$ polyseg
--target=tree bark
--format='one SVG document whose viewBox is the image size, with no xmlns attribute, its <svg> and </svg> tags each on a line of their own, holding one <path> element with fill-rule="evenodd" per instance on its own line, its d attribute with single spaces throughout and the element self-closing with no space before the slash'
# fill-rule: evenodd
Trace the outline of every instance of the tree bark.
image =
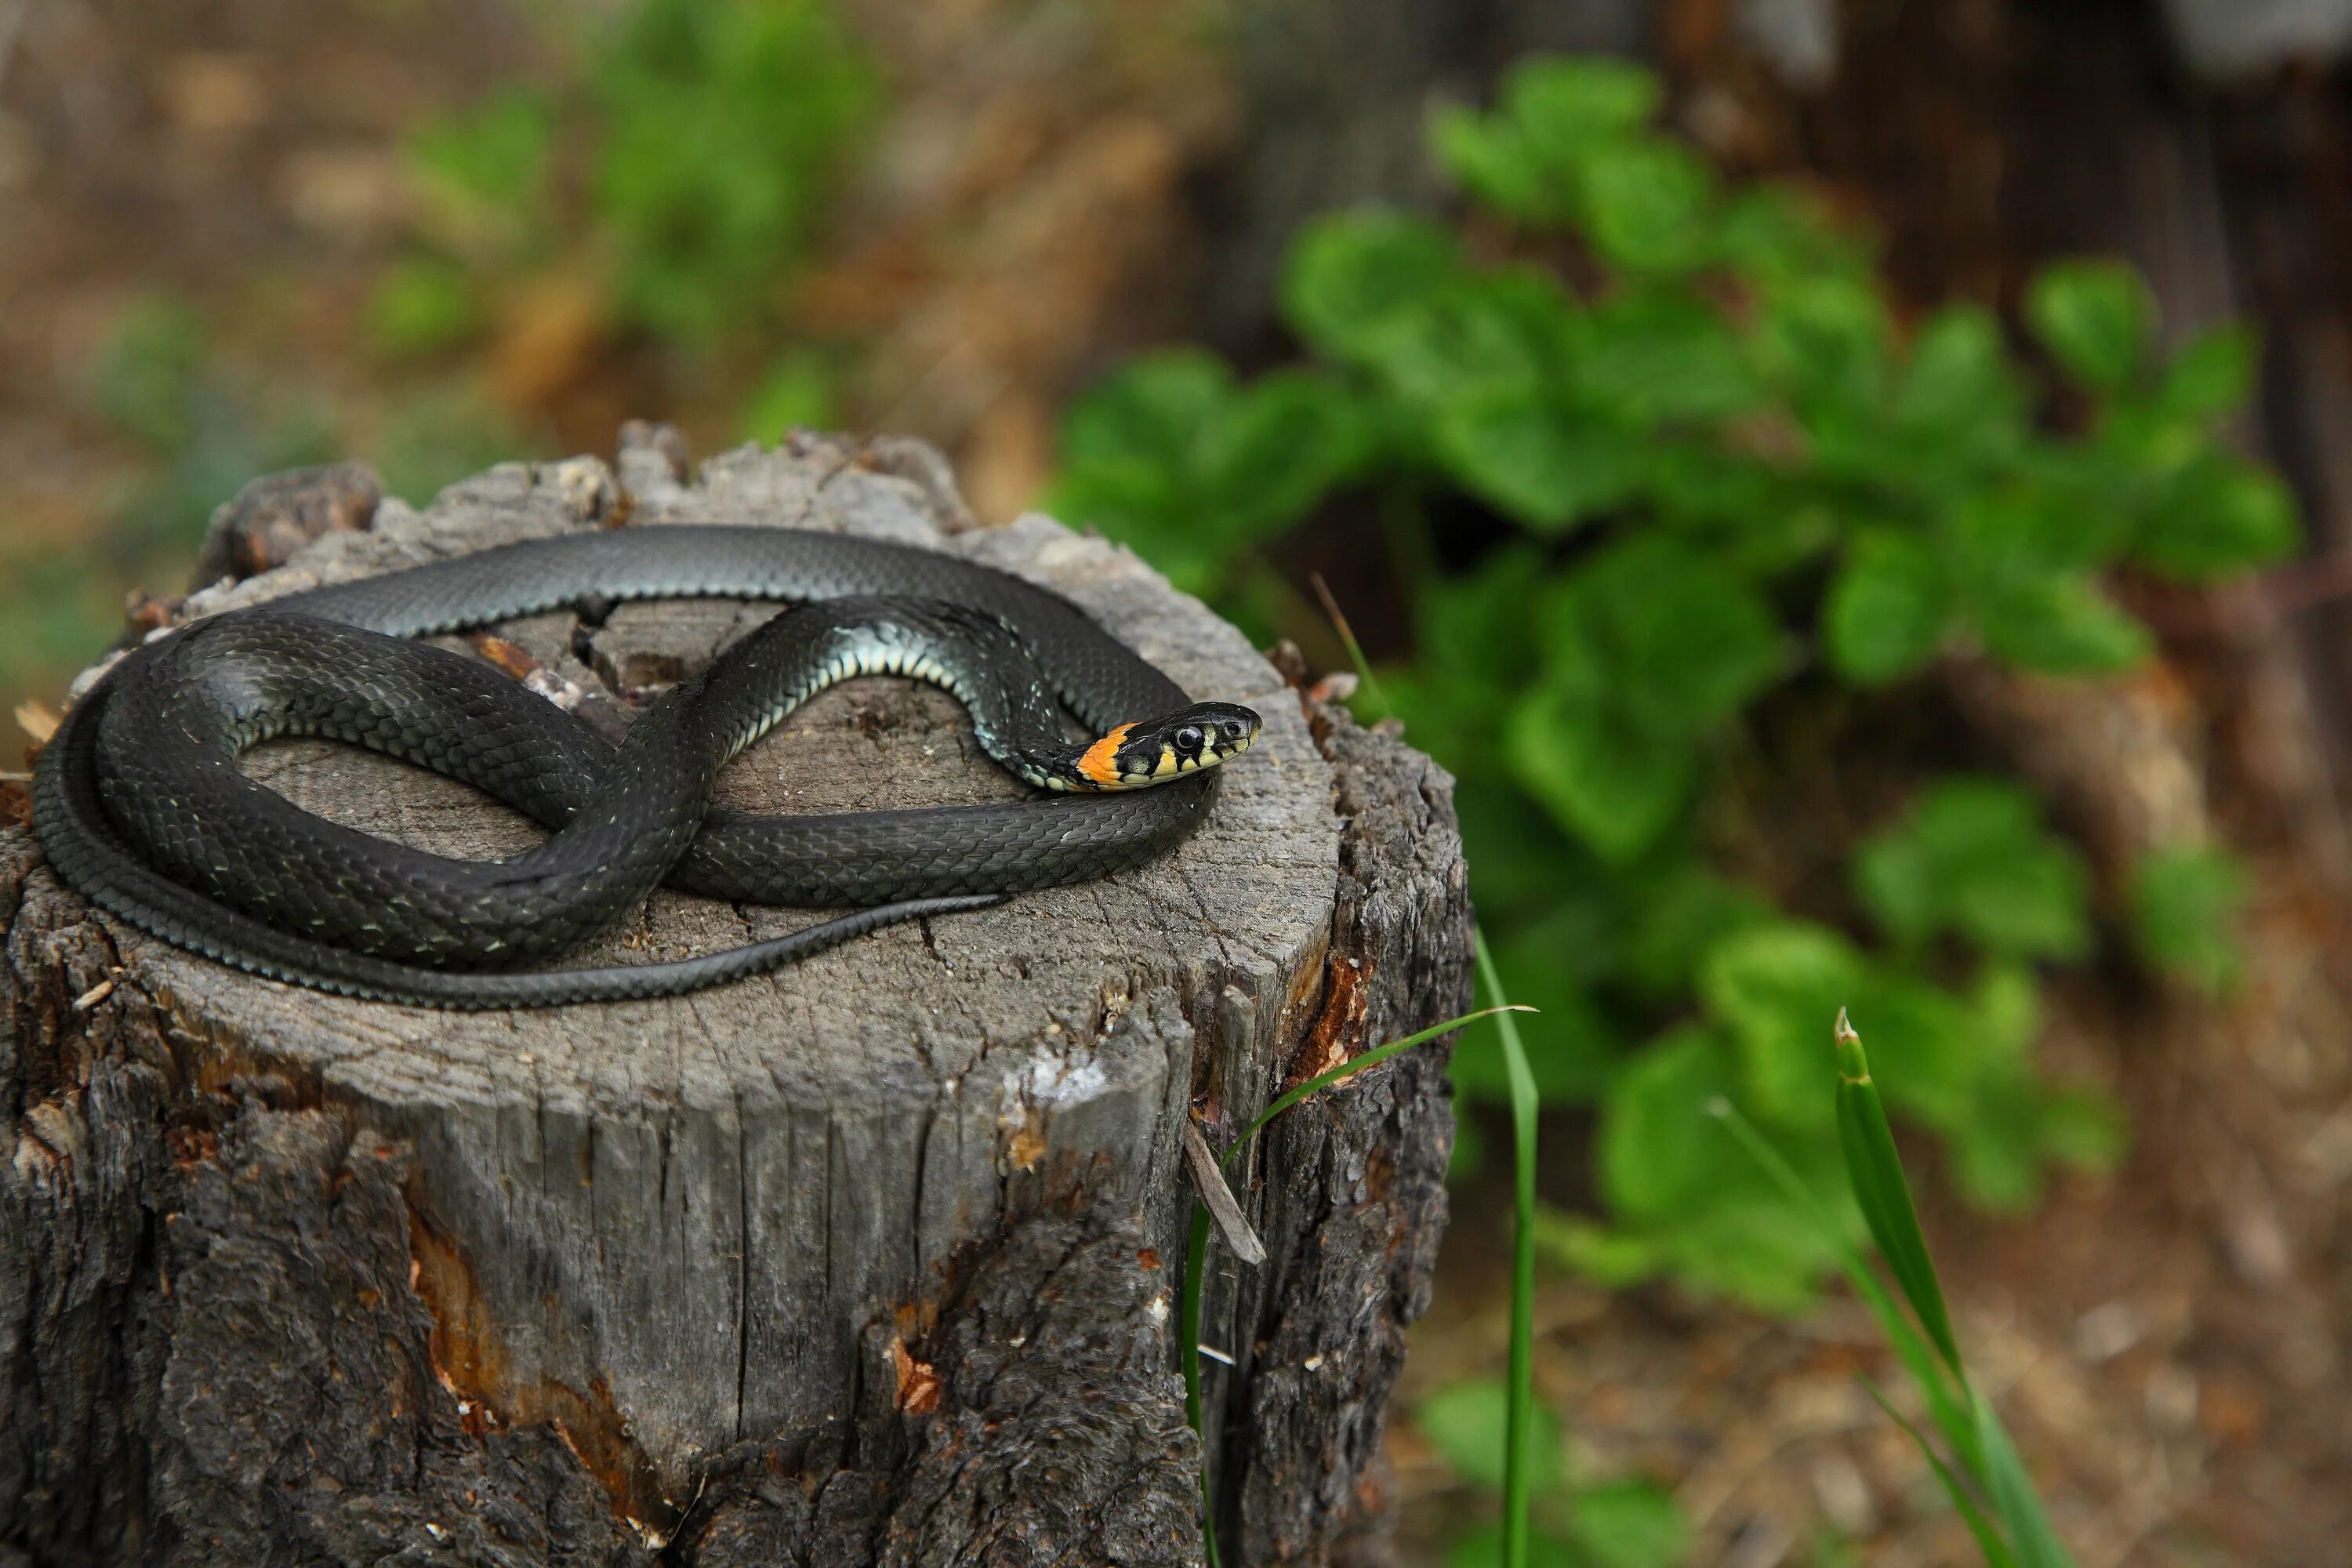
<svg viewBox="0 0 2352 1568">
<path fill-rule="evenodd" d="M 910 442 L 724 453 L 690 485 L 671 434 L 633 429 L 618 461 L 502 467 L 446 492 L 429 510 L 289 499 L 283 480 L 215 522 L 241 531 L 215 565 L 275 542 L 294 552 L 277 570 L 192 594 L 181 616 L 505 541 L 585 527 L 719 521 L 845 531 L 918 542 L 1004 565 L 1067 593 L 1193 691 L 1257 706 L 1267 724 L 1197 837 L 1142 871 L 876 935 L 764 979 L 663 1002 L 465 1016 L 357 1003 L 251 979 L 144 937 L 58 884 L 25 826 L 0 827 L 0 1097 L 16 1131 L 0 1178 L 0 1565 L 151 1563 L 1179 1563 L 1201 1558 L 1201 1451 L 1186 1424 L 1173 1340 L 1191 1194 L 1180 1149 L 1188 1115 L 1220 1146 L 1286 1084 L 1467 1005 L 1469 909 L 1447 777 L 1423 757 L 1299 694 L 1230 629 L 1119 550 L 1037 517 L 976 531 L 937 454 Z M 1410 1053 L 1288 1113 L 1249 1156 L 1238 1195 L 1271 1252 L 1264 1268 L 1213 1265 L 1202 1334 L 1234 1359 L 1208 1386 L 1215 1508 L 1229 1562 L 1366 1561 L 1381 1554 L 1381 1415 L 1441 1234 L 1452 1123 L 1436 1053 Z M 728 773 L 720 798 L 749 809 L 867 809 L 1015 794 L 972 750 L 959 708 L 928 688 L 863 681 L 824 695 Z M 460 640 L 611 730 L 763 611 L 711 602 L 623 606 L 600 630 L 551 615 Z M 528 825 L 468 791 L 374 758 L 305 742 L 266 747 L 250 770 L 313 811 L 446 854 L 498 855 L 530 841 Z M 738 943 L 810 917 L 662 893 L 588 957 L 638 962 Z"/>
</svg>

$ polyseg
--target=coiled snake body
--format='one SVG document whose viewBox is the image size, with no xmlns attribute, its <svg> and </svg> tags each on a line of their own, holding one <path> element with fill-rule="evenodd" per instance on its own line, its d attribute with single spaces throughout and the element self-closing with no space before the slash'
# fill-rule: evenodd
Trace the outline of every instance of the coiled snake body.
<svg viewBox="0 0 2352 1568">
<path fill-rule="evenodd" d="M 128 654 L 69 712 L 40 758 L 34 784 L 34 828 L 57 872 L 94 901 L 174 943 L 269 977 L 381 1000 L 452 1007 L 530 1005 L 668 994 L 766 971 L 891 921 L 984 907 L 1010 893 L 1090 879 L 1140 864 L 1197 827 L 1213 794 L 1215 764 L 1252 743 L 1259 717 L 1230 703 L 1191 703 L 1179 687 L 1063 598 L 1004 573 L 935 552 L 858 538 L 779 529 L 667 525 L 554 536 L 304 593 L 197 622 Z M 718 769 L 817 689 L 869 672 L 908 675 L 946 687 L 970 709 L 982 748 L 1030 783 L 1070 798 L 902 811 L 767 818 L 710 809 Z M 407 639 L 572 605 L 697 595 L 796 603 L 642 713 L 617 751 L 572 717 L 474 660 Z M 238 752 L 282 734 L 315 735 L 378 750 L 483 788 L 554 831 L 541 846 L 499 862 L 453 861 L 314 817 L 240 772 Z M 674 963 L 535 969 L 618 921 L 660 882 L 745 902 L 870 907 L 782 937 Z M 1055 699 L 1094 733 L 1082 744 L 1067 740 Z"/>
</svg>

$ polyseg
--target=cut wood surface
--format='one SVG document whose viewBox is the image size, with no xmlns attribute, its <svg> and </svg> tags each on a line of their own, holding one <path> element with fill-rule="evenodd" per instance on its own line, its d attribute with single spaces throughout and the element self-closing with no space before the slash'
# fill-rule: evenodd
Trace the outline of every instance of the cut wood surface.
<svg viewBox="0 0 2352 1568">
<path fill-rule="evenodd" d="M 688 485 L 672 435 L 636 430 L 619 458 L 498 468 L 416 512 L 393 500 L 338 504 L 278 478 L 223 510 L 208 563 L 299 543 L 282 567 L 192 595 L 182 618 L 509 541 L 585 528 L 713 521 L 843 531 L 940 548 L 1014 571 L 1066 593 L 1198 696 L 1249 702 L 1266 721 L 1197 837 L 1139 872 L 880 932 L 764 978 L 665 1001 L 461 1016 L 350 1001 L 249 978 L 143 936 L 60 887 L 24 827 L 0 828 L 0 1097 L 16 1130 L 0 1208 L 0 1563 L 137 1561 L 449 1562 L 1191 1562 L 1200 1553 L 1197 1465 L 1171 1342 L 1191 1192 L 1181 1143 L 1188 1114 L 1219 1147 L 1284 1085 L 1466 1005 L 1468 905 L 1446 777 L 1404 746 L 1304 699 L 1237 634 L 1124 551 L 1039 517 L 972 529 L 939 458 L 915 443 L 819 440 L 715 457 Z M 1216 1264 L 1204 1330 L 1237 1363 L 1213 1382 L 1212 1458 L 1229 1561 L 1354 1561 L 1379 1549 L 1381 1412 L 1435 1252 L 1451 1131 L 1438 1058 L 1411 1054 L 1286 1116 L 1251 1157 L 1239 1198 L 1273 1254 L 1262 1268 Z M 814 812 L 1016 796 L 950 698 L 901 681 L 860 681 L 821 696 L 727 772 L 719 798 L 744 809 Z M 599 629 L 550 615 L 457 639 L 610 730 L 770 610 L 705 602 L 623 606 Z M 473 858 L 513 852 L 537 830 L 469 789 L 347 749 L 289 742 L 256 753 L 250 770 L 308 808 L 414 846 Z M 583 959 L 644 963 L 743 943 L 814 917 L 662 893 Z M 316 482 L 366 489 L 347 468 Z"/>
</svg>

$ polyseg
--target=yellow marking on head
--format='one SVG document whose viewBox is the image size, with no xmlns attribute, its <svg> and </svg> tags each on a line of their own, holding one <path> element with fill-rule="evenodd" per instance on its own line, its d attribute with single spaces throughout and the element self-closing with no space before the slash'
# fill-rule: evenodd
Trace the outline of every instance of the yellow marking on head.
<svg viewBox="0 0 2352 1568">
<path fill-rule="evenodd" d="M 1175 753 L 1171 747 L 1164 745 L 1152 772 L 1152 776 L 1161 778 L 1172 776 L 1181 770 Z"/>
<path fill-rule="evenodd" d="M 1116 788 L 1122 781 L 1116 762 L 1116 753 L 1135 724 L 1131 722 L 1118 725 L 1089 747 L 1076 763 L 1078 773 L 1099 787 Z"/>
</svg>

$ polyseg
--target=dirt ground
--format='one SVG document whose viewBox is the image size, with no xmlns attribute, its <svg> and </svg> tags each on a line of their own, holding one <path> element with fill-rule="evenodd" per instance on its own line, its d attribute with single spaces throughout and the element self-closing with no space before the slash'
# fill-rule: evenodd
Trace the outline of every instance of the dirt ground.
<svg viewBox="0 0 2352 1568">
<path fill-rule="evenodd" d="M 2111 1087 L 2131 1113 L 2133 1154 L 2114 1177 L 2069 1181 L 2031 1218 L 1994 1222 L 1943 1201 L 1927 1159 L 1927 1230 L 1953 1292 L 1962 1336 L 2084 1565 L 2352 1563 L 2352 1371 L 2345 1363 L 2352 1251 L 2352 944 L 2336 803 L 2294 728 L 2299 690 L 2254 639 L 2184 649 L 2129 700 L 2171 703 L 2174 762 L 2197 778 L 2202 813 L 2252 858 L 2260 881 L 2249 984 L 2226 1009 L 2149 991 L 2116 964 L 2065 986 L 2042 1043 L 2054 1062 Z M 408 203 L 398 139 L 424 113 L 549 63 L 549 29 L 475 0 L 375 0 L 322 7 L 284 0 L 0 0 L 0 575 L 100 539 L 143 452 L 90 411 L 88 369 L 126 305 L 164 289 L 196 304 L 235 372 L 268 392 L 329 406 L 347 445 L 363 451 L 399 388 L 354 345 L 364 289 L 399 246 Z M 1234 144 L 1241 110 L 1209 47 L 1135 14 L 975 1 L 860 0 L 849 9 L 886 57 L 895 107 L 833 227 L 800 308 L 867 337 L 851 416 L 945 444 L 983 516 L 1010 516 L 1049 467 L 1053 411 L 1076 385 L 1126 349 L 1184 331 L 1185 280 L 1212 248 L 1192 182 Z M 1551 1275 L 1538 1303 L 1539 1389 L 1567 1424 L 1582 1479 L 1646 1477 L 1673 1490 L 1696 1529 L 1693 1563 L 1944 1564 L 1970 1559 L 1969 1542 L 1902 1433 L 1874 1406 L 1856 1373 L 1895 1383 L 1866 1317 L 1843 1299 L 1784 1322 L 1657 1289 L 1610 1295 Z M 1506 1242 L 1498 1192 L 1475 1184 L 1460 1194 L 1433 1311 L 1419 1330 L 1391 1436 L 1403 1563 L 1443 1562 L 1446 1542 L 1493 1506 L 1452 1480 L 1402 1414 L 1434 1386 L 1502 1369 Z M 524 314 L 492 336 L 485 379 L 512 421 L 558 450 L 601 445 L 624 414 L 678 418 L 707 449 L 728 437 L 721 416 L 630 344 Z M 77 593 L 104 603 L 164 563 L 102 552 Z M 1574 1119 L 1547 1120 L 1549 1181 L 1572 1192 L 1585 1148 Z M 2095 821 L 2135 774 L 2057 785 L 2077 822 Z M 55 689 L 64 667 L 0 668 L 0 706 Z"/>
</svg>

